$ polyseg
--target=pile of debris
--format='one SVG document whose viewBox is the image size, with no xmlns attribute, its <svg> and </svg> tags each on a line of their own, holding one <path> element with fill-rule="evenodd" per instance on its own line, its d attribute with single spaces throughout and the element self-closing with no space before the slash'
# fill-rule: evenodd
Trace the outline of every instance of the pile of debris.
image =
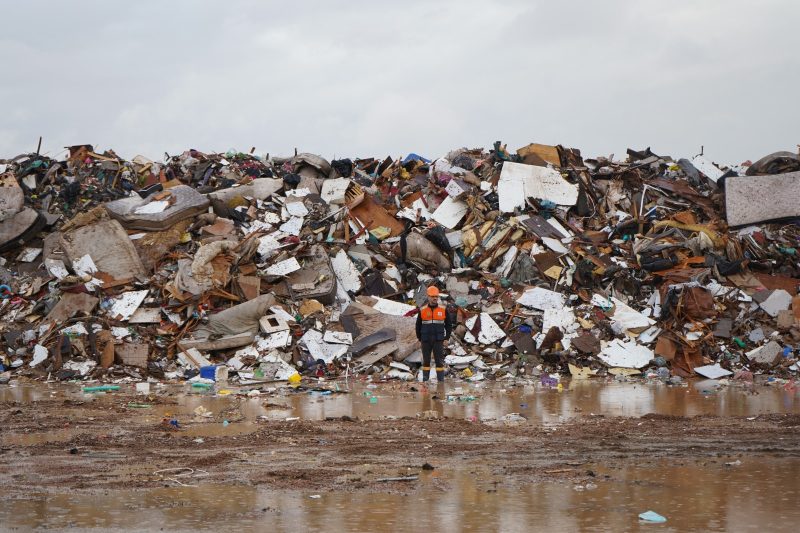
<svg viewBox="0 0 800 533">
<path fill-rule="evenodd" d="M 459 319 L 445 359 L 451 372 L 469 380 L 529 378 L 569 372 L 581 376 L 649 372 L 663 378 L 763 373 L 789 377 L 798 371 L 800 265 L 798 261 L 800 156 L 780 151 L 751 164 L 718 166 L 702 156 L 679 160 L 630 149 L 624 162 L 607 158 L 583 159 L 578 150 L 532 143 L 512 153 L 497 141 L 492 150 L 459 149 L 433 161 L 412 153 L 401 159 L 327 159 L 303 152 L 290 158 L 260 157 L 247 153 L 206 154 L 193 149 L 157 162 L 138 156 L 127 162 L 109 150 L 99 155 L 89 144 L 70 147 L 64 161 L 28 153 L 0 162 L 0 375 L 6 382 L 13 373 L 49 379 L 229 379 L 244 383 L 369 374 L 377 378 L 418 379 L 421 356 L 415 336 L 415 316 L 429 286 L 436 284 Z"/>
</svg>

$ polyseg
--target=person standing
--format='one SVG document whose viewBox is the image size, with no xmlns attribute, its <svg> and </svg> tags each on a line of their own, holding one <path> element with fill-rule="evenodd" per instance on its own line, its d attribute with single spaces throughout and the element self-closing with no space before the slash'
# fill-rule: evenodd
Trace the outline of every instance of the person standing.
<svg viewBox="0 0 800 533">
<path fill-rule="evenodd" d="M 444 306 L 439 303 L 439 289 L 435 286 L 429 286 L 427 290 L 427 303 L 419 309 L 416 324 L 416 335 L 421 344 L 423 359 L 423 381 L 428 381 L 431 368 L 431 354 L 435 357 L 437 380 L 441 383 L 444 379 L 444 341 L 449 340 L 453 327 L 453 320 L 451 315 Z"/>
</svg>

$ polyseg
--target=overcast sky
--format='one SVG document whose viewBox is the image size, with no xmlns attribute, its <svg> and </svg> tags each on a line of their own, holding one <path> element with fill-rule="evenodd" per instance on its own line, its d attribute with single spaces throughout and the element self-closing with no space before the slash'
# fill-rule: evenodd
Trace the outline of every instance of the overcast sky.
<svg viewBox="0 0 800 533">
<path fill-rule="evenodd" d="M 140 153 L 155 159 L 193 147 L 204 151 L 248 150 L 255 145 L 257 153 L 288 154 L 296 148 L 329 157 L 393 156 L 413 152 L 435 158 L 456 147 L 489 147 L 497 139 L 515 149 L 531 142 L 577 147 L 586 156 L 615 154 L 622 157 L 627 146 L 678 157 L 695 155 L 704 144 L 706 154 L 716 161 L 737 163 L 778 150 L 796 150 L 800 139 L 800 3 L 796 0 L 629 0 L 580 1 L 380 0 L 320 1 L 0 0 L 0 158 L 35 150 L 39 135 L 44 136 L 43 151 L 56 155 L 68 144 L 93 143 L 98 150 L 112 148 L 127 158 Z"/>
</svg>

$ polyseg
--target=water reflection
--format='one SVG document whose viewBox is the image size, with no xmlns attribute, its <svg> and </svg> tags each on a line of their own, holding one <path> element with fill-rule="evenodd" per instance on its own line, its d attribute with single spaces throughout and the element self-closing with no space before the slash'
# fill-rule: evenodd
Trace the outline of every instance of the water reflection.
<svg viewBox="0 0 800 533">
<path fill-rule="evenodd" d="M 372 419 L 391 417 L 413 417 L 423 412 L 434 411 L 440 416 L 481 420 L 495 420 L 511 412 L 519 413 L 536 424 L 557 424 L 573 418 L 593 415 L 638 417 L 648 413 L 681 416 L 709 415 L 732 416 L 751 416 L 767 413 L 800 413 L 800 389 L 777 386 L 739 387 L 669 386 L 659 383 L 627 382 L 605 382 L 586 380 L 569 382 L 562 392 L 537 385 L 511 386 L 500 384 L 447 383 L 441 386 L 403 383 L 383 384 L 371 389 L 360 383 L 325 385 L 340 391 L 325 395 L 318 392 L 296 391 L 284 388 L 253 397 L 215 395 L 214 391 L 192 392 L 185 386 L 172 386 L 154 390 L 161 401 L 155 401 L 151 409 L 130 412 L 130 416 L 151 417 L 154 421 L 166 416 L 191 416 L 199 405 L 215 414 L 224 413 L 233 421 L 281 420 L 296 417 L 307 420 L 320 420 L 345 416 Z M 94 404 L 101 406 L 109 403 L 126 404 L 132 399 L 133 385 L 123 385 L 119 393 L 94 395 L 84 394 L 77 385 L 35 385 L 0 387 L 0 402 L 31 403 L 49 398 L 79 400 L 76 404 L 63 407 L 60 413 L 80 415 Z"/>
<path fill-rule="evenodd" d="M 598 473 L 593 490 L 578 490 L 570 483 L 540 483 L 512 489 L 504 486 L 503 479 L 480 470 L 424 473 L 410 494 L 374 493 L 325 493 L 313 500 L 310 493 L 261 491 L 256 487 L 205 485 L 194 488 L 156 488 L 140 491 L 117 491 L 94 495 L 75 494 L 33 495 L 24 499 L 9 499 L 0 510 L 0 523 L 9 528 L 78 528 L 264 531 L 374 531 L 378 530 L 479 531 L 651 531 L 654 526 L 638 523 L 638 513 L 651 509 L 669 518 L 659 531 L 795 531 L 800 512 L 796 504 L 800 495 L 800 459 L 777 460 L 742 458 L 741 466 L 725 466 L 725 459 L 700 465 L 662 462 L 607 472 L 600 466 L 591 467 Z"/>
</svg>

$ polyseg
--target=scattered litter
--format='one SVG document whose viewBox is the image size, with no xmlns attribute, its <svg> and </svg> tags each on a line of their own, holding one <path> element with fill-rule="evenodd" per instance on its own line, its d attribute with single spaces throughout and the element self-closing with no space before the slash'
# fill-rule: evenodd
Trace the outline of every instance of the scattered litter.
<svg viewBox="0 0 800 533">
<path fill-rule="evenodd" d="M 639 518 L 641 521 L 653 523 L 664 523 L 668 520 L 661 515 L 653 511 L 647 511 L 639 514 Z"/>
<path fill-rule="evenodd" d="M 694 371 L 699 375 L 711 379 L 717 379 L 734 374 L 732 372 L 723 368 L 718 364 L 708 365 L 699 367 L 695 367 Z"/>
<path fill-rule="evenodd" d="M 109 315 L 113 318 L 117 320 L 125 321 L 129 319 L 143 302 L 149 291 L 147 290 L 141 290 L 124 293 L 114 300 L 112 305 L 109 311 Z"/>
<path fill-rule="evenodd" d="M 187 481 L 205 478 L 211 476 L 207 471 L 203 470 L 186 467 L 177 467 L 158 470 L 152 473 L 157 477 L 157 482 L 170 481 L 182 487 L 196 487 L 199 485 L 186 483 Z"/>
<path fill-rule="evenodd" d="M 490 149 L 459 149 L 437 158 L 371 158 L 331 161 L 305 152 L 286 158 L 241 152 L 207 153 L 194 149 L 153 161 L 140 156 L 127 161 L 109 150 L 100 155 L 87 145 L 69 147 L 61 161 L 35 152 L 4 160 L 0 180 L 0 360 L 5 380 L 19 375 L 41 380 L 93 379 L 101 382 L 185 380 L 197 394 L 212 394 L 222 381 L 235 385 L 275 381 L 286 387 L 357 374 L 375 380 L 410 380 L 421 374 L 422 358 L 414 327 L 429 286 L 436 286 L 452 329 L 444 351 L 448 380 L 538 383 L 561 391 L 560 375 L 584 379 L 679 380 L 697 376 L 714 381 L 737 375 L 797 378 L 800 329 L 800 228 L 768 221 L 800 215 L 792 193 L 800 181 L 795 155 L 778 152 L 749 165 L 721 165 L 705 155 L 679 159 L 629 148 L 625 159 L 585 157 L 572 148 L 531 143 L 512 152 L 500 143 Z"/>
</svg>

